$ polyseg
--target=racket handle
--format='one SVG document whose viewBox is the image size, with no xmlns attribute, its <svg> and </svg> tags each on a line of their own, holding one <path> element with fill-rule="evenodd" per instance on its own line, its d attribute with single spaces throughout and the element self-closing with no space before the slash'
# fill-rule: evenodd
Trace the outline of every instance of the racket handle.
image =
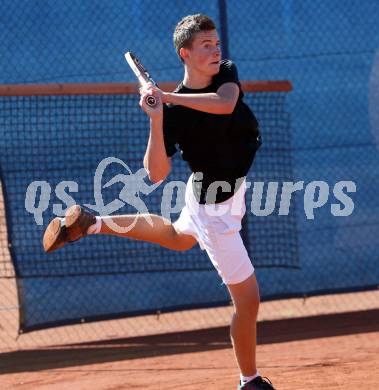
<svg viewBox="0 0 379 390">
<path fill-rule="evenodd" d="M 146 104 L 151 107 L 155 107 L 157 103 L 156 98 L 154 96 L 150 95 L 151 96 L 146 96 L 145 99 Z"/>
</svg>

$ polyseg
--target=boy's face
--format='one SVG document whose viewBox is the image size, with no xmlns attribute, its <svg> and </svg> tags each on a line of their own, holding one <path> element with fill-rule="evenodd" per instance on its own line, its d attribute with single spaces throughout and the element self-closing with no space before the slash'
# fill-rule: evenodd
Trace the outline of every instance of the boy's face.
<svg viewBox="0 0 379 390">
<path fill-rule="evenodd" d="M 218 73 L 219 71 L 221 56 L 220 44 L 218 34 L 216 30 L 197 32 L 190 49 L 181 48 L 180 53 L 186 64 L 188 66 L 207 76 L 212 76 Z"/>
</svg>

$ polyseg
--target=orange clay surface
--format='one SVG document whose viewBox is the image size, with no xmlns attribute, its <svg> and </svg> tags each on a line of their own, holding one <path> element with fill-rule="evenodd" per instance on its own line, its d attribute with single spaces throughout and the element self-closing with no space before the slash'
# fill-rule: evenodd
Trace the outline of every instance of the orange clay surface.
<svg viewBox="0 0 379 390">
<path fill-rule="evenodd" d="M 228 326 L 210 329 L 104 341 L 20 351 L 10 351 L 0 354 L 1 389 L 92 389 L 141 389 L 236 390 L 238 373 L 229 339 Z M 260 322 L 258 328 L 258 361 L 261 374 L 270 378 L 278 390 L 329 390 L 353 388 L 363 388 L 367 390 L 379 390 L 379 309 L 366 311 Z"/>
</svg>

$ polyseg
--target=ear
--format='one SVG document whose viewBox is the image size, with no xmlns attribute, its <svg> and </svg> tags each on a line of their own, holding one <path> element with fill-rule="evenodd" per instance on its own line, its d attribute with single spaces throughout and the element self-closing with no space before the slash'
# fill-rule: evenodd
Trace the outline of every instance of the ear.
<svg viewBox="0 0 379 390">
<path fill-rule="evenodd" d="M 180 57 L 184 60 L 188 58 L 189 57 L 189 53 L 188 49 L 182 47 L 182 48 L 179 49 L 179 53 Z"/>
</svg>

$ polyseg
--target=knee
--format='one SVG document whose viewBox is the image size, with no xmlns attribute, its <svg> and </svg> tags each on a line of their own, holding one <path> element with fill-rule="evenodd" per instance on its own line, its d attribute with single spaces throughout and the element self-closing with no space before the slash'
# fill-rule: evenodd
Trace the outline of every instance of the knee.
<svg viewBox="0 0 379 390">
<path fill-rule="evenodd" d="M 260 298 L 259 289 L 255 274 L 252 274 L 249 278 L 242 282 L 238 284 L 234 285 L 228 285 L 229 290 L 231 295 L 234 306 L 234 310 L 237 316 L 250 317 L 256 317 L 258 312 L 260 302 Z"/>
<path fill-rule="evenodd" d="M 237 316 L 252 319 L 250 320 L 256 319 L 258 312 L 260 301 L 259 295 L 255 294 L 250 296 L 243 300 L 234 304 L 234 311 Z"/>
<path fill-rule="evenodd" d="M 196 241 L 194 242 L 179 242 L 175 249 L 176 251 L 180 251 L 181 252 L 186 251 L 191 249 L 195 246 L 196 242 Z"/>
<path fill-rule="evenodd" d="M 260 298 L 259 291 L 255 289 L 248 291 L 246 291 L 245 295 L 241 295 L 237 297 L 238 298 L 233 300 L 235 314 L 242 317 L 248 317 L 249 319 L 253 319 L 257 317 L 258 312 L 260 303 Z"/>
<path fill-rule="evenodd" d="M 175 233 L 175 250 L 178 251 L 185 251 L 189 250 L 195 246 L 197 242 L 195 238 L 189 235 L 187 235 Z"/>
</svg>

